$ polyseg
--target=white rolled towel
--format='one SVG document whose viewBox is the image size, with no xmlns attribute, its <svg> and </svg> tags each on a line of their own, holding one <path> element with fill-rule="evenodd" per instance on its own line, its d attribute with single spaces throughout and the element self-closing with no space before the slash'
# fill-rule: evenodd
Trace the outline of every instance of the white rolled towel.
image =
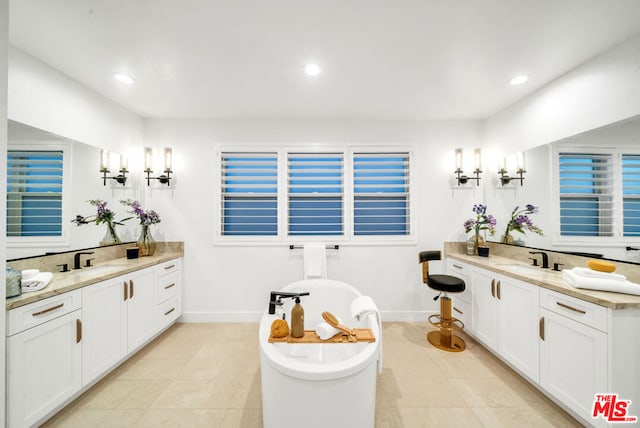
<svg viewBox="0 0 640 428">
<path fill-rule="evenodd" d="M 53 277 L 53 274 L 50 272 L 40 272 L 35 276 L 28 280 L 22 280 L 21 283 L 22 292 L 25 293 L 29 292 L 38 291 L 44 288 L 49 284 Z"/>
<path fill-rule="evenodd" d="M 352 317 L 359 321 L 362 318 L 370 314 L 375 314 L 378 326 L 379 335 L 376 339 L 379 343 L 379 349 L 380 349 L 378 361 L 378 369 L 379 373 L 382 373 L 382 321 L 381 314 L 373 299 L 369 296 L 360 296 L 352 301 L 350 308 Z"/>
<path fill-rule="evenodd" d="M 623 282 L 627 280 L 626 276 L 620 274 L 603 272 L 594 270 L 589 268 L 581 267 L 576 267 L 570 270 L 578 275 L 581 275 L 586 277 L 607 279 L 608 280 L 623 281 Z"/>
<path fill-rule="evenodd" d="M 572 286 L 576 288 L 602 291 L 622 293 L 627 294 L 640 295 L 640 285 L 627 281 L 609 280 L 601 278 L 590 277 L 577 274 L 571 270 L 562 270 L 563 280 Z"/>
<path fill-rule="evenodd" d="M 325 322 L 322 322 L 316 326 L 316 333 L 320 338 L 322 340 L 327 340 L 335 336 L 337 334 L 342 332 L 338 329 Z"/>
</svg>

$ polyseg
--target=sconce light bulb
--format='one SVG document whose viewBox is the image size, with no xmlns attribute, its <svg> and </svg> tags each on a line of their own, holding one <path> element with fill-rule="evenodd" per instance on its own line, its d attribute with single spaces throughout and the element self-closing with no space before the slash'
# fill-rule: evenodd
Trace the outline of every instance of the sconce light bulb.
<svg viewBox="0 0 640 428">
<path fill-rule="evenodd" d="M 525 161 L 525 156 L 524 152 L 520 151 L 516 153 L 516 167 L 518 171 L 524 171 L 526 170 Z"/>
<path fill-rule="evenodd" d="M 481 150 L 480 148 L 476 148 L 474 151 L 474 162 L 475 170 L 477 171 L 481 171 L 482 169 L 481 154 Z"/>
<path fill-rule="evenodd" d="M 124 154 L 121 154 L 120 157 L 120 170 L 127 170 L 128 172 L 128 156 Z"/>
<path fill-rule="evenodd" d="M 144 152 L 144 165 L 145 171 L 152 171 L 152 149 L 149 147 L 145 147 Z"/>
<path fill-rule="evenodd" d="M 107 150 L 103 149 L 100 152 L 100 170 L 103 171 L 109 171 L 109 153 Z"/>
<path fill-rule="evenodd" d="M 462 169 L 462 148 L 457 148 L 455 151 L 455 166 L 457 171 L 461 171 Z"/>
<path fill-rule="evenodd" d="M 171 171 L 172 169 L 172 149 L 170 148 L 164 148 L 164 168 L 165 172 L 167 171 Z"/>
</svg>

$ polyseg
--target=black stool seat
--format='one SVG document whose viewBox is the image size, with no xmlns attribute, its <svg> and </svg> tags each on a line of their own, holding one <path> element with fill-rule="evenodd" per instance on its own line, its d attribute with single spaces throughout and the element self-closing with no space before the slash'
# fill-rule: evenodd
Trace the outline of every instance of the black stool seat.
<svg viewBox="0 0 640 428">
<path fill-rule="evenodd" d="M 435 274 L 428 275 L 427 284 L 429 287 L 438 291 L 445 292 L 449 292 L 453 293 L 465 291 L 465 283 L 462 279 L 449 275 Z"/>
</svg>

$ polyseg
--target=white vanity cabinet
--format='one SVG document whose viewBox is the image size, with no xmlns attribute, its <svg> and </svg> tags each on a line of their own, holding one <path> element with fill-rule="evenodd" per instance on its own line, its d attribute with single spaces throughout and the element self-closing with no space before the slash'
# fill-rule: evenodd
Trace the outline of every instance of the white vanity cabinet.
<svg viewBox="0 0 640 428">
<path fill-rule="evenodd" d="M 174 322 L 181 315 L 181 274 L 182 276 L 181 268 L 182 264 L 181 260 L 173 260 L 162 264 L 157 267 L 158 280 L 157 281 L 157 297 L 156 316 L 158 329 L 162 329 Z"/>
<path fill-rule="evenodd" d="M 81 386 L 81 377 L 83 336 L 80 289 L 20 307 L 7 313 L 7 426 L 14 428 L 30 427 L 80 390 Z"/>
<path fill-rule="evenodd" d="M 472 295 L 472 315 L 471 332 L 487 346 L 498 353 L 501 357 L 524 375 L 537 383 L 539 379 L 539 359 L 538 324 L 539 304 L 538 291 L 539 287 L 502 275 L 476 268 L 471 268 Z"/>
<path fill-rule="evenodd" d="M 540 386 L 557 398 L 566 406 L 587 420 L 591 414 L 595 393 L 619 392 L 608 388 L 607 377 L 608 366 L 607 355 L 607 312 L 606 308 L 548 290 L 541 289 L 540 330 Z"/>
<path fill-rule="evenodd" d="M 462 321 L 466 328 L 471 325 L 471 299 L 472 290 L 470 276 L 470 267 L 463 263 L 453 260 L 447 260 L 447 274 L 460 278 L 465 282 L 465 290 L 460 293 L 450 293 L 449 296 L 452 300 L 452 316 Z"/>
</svg>

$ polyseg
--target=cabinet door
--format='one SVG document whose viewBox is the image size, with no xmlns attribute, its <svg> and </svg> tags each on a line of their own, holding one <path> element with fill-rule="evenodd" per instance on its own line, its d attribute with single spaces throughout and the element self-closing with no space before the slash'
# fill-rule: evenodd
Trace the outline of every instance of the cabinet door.
<svg viewBox="0 0 640 428">
<path fill-rule="evenodd" d="M 83 385 L 86 385 L 116 364 L 127 354 L 127 320 L 128 282 L 124 276 L 82 288 L 84 334 L 83 357 Z"/>
<path fill-rule="evenodd" d="M 472 303 L 471 312 L 472 321 L 471 326 L 471 331 L 473 335 L 487 346 L 495 350 L 497 349 L 497 319 L 498 321 L 497 304 L 498 300 L 495 296 L 496 286 L 495 275 L 491 275 L 481 270 L 473 270 L 471 274 L 472 291 L 471 298 Z"/>
<path fill-rule="evenodd" d="M 610 392 L 607 388 L 607 338 L 606 334 L 543 308 L 540 308 L 540 315 L 543 320 L 544 326 L 540 340 L 540 385 L 586 420 L 591 420 L 591 412 L 596 393 Z"/>
<path fill-rule="evenodd" d="M 539 381 L 539 341 L 538 337 L 539 331 L 539 306 L 538 287 L 524 282 L 501 276 L 497 276 L 496 295 L 498 302 L 498 352 L 508 362 L 536 383 Z"/>
<path fill-rule="evenodd" d="M 7 396 L 8 426 L 18 428 L 31 426 L 75 393 L 81 388 L 81 357 L 82 343 L 80 339 L 81 323 L 81 310 L 77 310 L 7 338 Z"/>
<path fill-rule="evenodd" d="M 128 352 L 132 352 L 156 333 L 156 301 L 155 292 L 156 288 L 155 279 L 155 271 L 152 267 L 128 275 L 129 296 L 128 305 L 128 333 L 127 346 Z"/>
</svg>

